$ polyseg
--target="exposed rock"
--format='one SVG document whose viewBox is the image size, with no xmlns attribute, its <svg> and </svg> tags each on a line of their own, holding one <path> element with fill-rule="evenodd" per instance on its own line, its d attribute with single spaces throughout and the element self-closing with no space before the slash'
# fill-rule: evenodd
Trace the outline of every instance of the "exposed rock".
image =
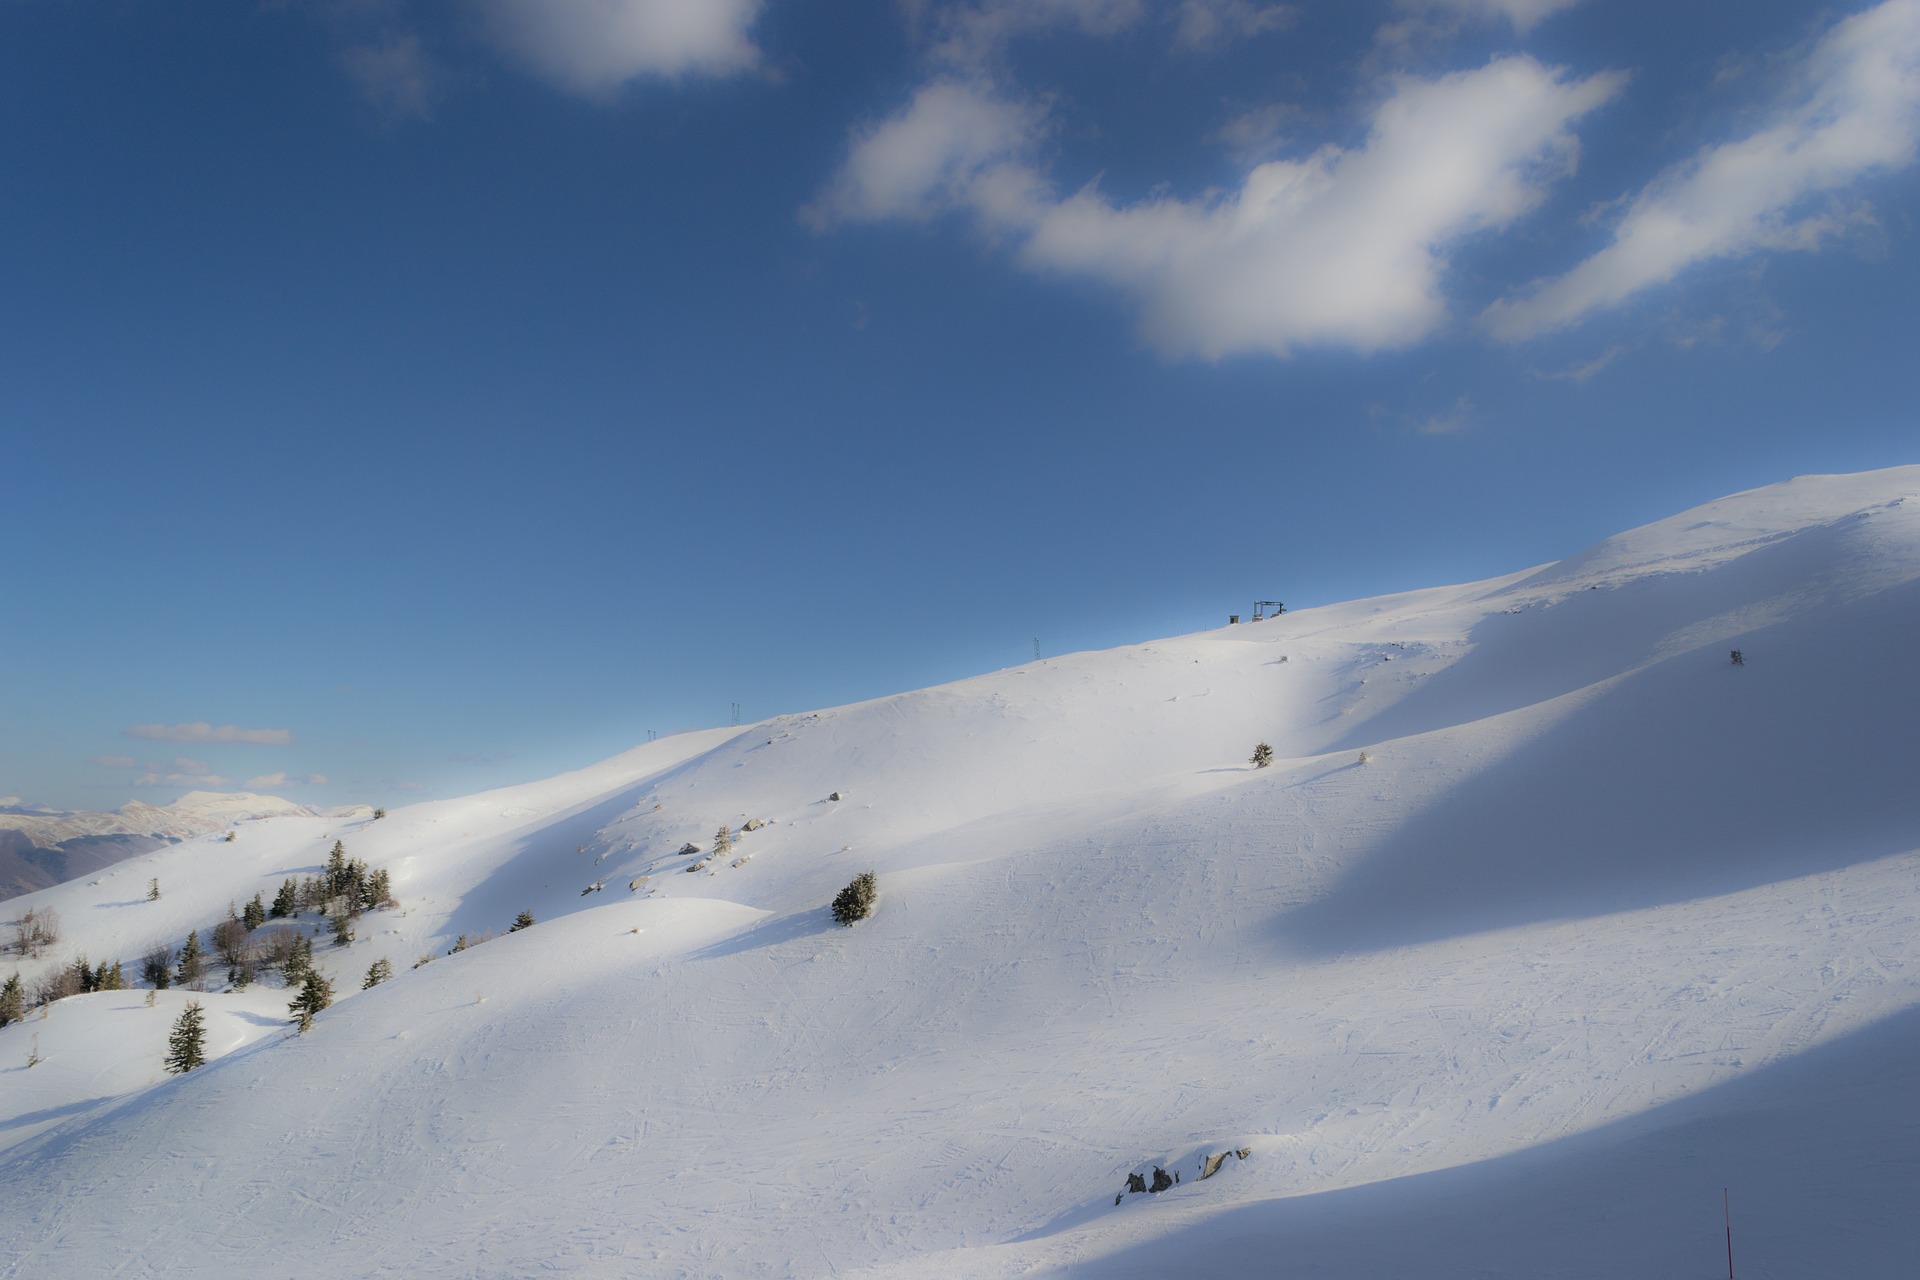
<svg viewBox="0 0 1920 1280">
<path fill-rule="evenodd" d="M 743 824 L 742 829 L 745 832 L 751 832 L 759 830 L 766 825 L 764 820 L 757 818 L 750 818 Z"/>
<path fill-rule="evenodd" d="M 1154 1170 L 1153 1179 L 1148 1191 L 1156 1194 L 1168 1189 L 1174 1185 L 1173 1181 L 1168 1175 L 1165 1169 L 1156 1166 Z"/>
<path fill-rule="evenodd" d="M 1147 1185 L 1143 1175 L 1136 1173 L 1127 1175 L 1127 1193 L 1146 1193 Z"/>
</svg>

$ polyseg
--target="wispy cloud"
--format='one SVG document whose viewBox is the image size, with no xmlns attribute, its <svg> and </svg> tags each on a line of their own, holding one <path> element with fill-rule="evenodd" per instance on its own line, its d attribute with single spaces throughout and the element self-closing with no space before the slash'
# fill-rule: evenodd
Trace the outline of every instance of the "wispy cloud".
<svg viewBox="0 0 1920 1280">
<path fill-rule="evenodd" d="M 1839 23 L 1813 47 L 1787 99 L 1777 104 L 1765 126 L 1745 137 L 1710 147 L 1659 176 L 1626 204 L 1610 244 L 1562 276 L 1544 280 L 1488 308 L 1482 319 L 1488 331 L 1505 340 L 1522 340 L 1572 325 L 1595 311 L 1612 308 L 1700 263 L 1767 251 L 1816 249 L 1871 217 L 1868 211 L 1843 199 L 1863 179 L 1912 164 L 1920 141 L 1920 0 L 1891 0 Z"/>
<path fill-rule="evenodd" d="M 103 768 L 123 770 L 130 770 L 139 768 L 139 763 L 135 757 L 120 755 L 97 755 L 90 758 L 90 762 Z"/>
<path fill-rule="evenodd" d="M 487 37 L 506 56 L 564 90 L 590 97 L 604 97 L 631 81 L 645 76 L 718 75 L 743 71 L 756 65 L 760 55 L 748 34 L 761 9 L 761 0 L 472 0 L 478 5 Z"/>
<path fill-rule="evenodd" d="M 1547 17 L 1575 6 L 1581 0 L 1400 0 L 1400 9 L 1417 12 L 1441 14 L 1458 18 L 1483 20 L 1498 19 L 1509 23 L 1517 30 L 1525 34 Z"/>
<path fill-rule="evenodd" d="M 425 52 L 417 35 L 402 32 L 371 43 L 352 46 L 341 55 L 347 70 L 366 98 L 383 113 L 393 119 L 428 119 L 445 74 Z"/>
<path fill-rule="evenodd" d="M 1241 39 L 1285 30 L 1299 18 L 1299 10 L 1292 5 L 1255 3 L 1251 0 L 1183 0 L 1176 17 L 1175 47 L 1193 51 L 1212 52 Z"/>
<path fill-rule="evenodd" d="M 1041 108 L 999 97 L 979 83 L 950 80 L 928 85 L 899 113 L 856 133 L 840 171 L 809 211 L 814 223 L 922 217 L 942 209 L 969 209 L 994 236 L 1019 240 L 1021 261 L 1035 271 L 1088 276 L 1119 287 L 1138 300 L 1144 337 L 1167 355 L 1216 359 L 1246 351 L 1286 355 L 1303 345 L 1327 345 L 1369 351 L 1408 345 L 1430 335 L 1448 319 L 1442 288 L 1451 246 L 1470 235 L 1506 226 L 1536 205 L 1551 182 L 1571 171 L 1578 153 L 1570 125 L 1615 94 L 1622 80 L 1611 73 L 1577 78 L 1524 55 L 1431 79 L 1399 78 L 1374 113 L 1364 145 L 1350 149 L 1328 144 L 1302 160 L 1274 160 L 1252 167 L 1236 190 L 1198 199 L 1162 197 L 1118 205 L 1091 187 L 1059 199 L 1032 156 L 1045 125 Z"/>
<path fill-rule="evenodd" d="M 241 743 L 259 745 L 289 745 L 292 740 L 291 731 L 284 729 L 253 729 L 234 725 L 214 726 L 206 721 L 178 725 L 144 724 L 130 726 L 124 732 L 127 737 L 146 740 L 185 743 Z"/>
<path fill-rule="evenodd" d="M 221 775 L 204 772 L 196 773 L 173 771 L 163 773 L 150 771 L 139 774 L 131 780 L 131 785 L 142 788 L 186 786 L 200 788 L 218 788 L 232 785 L 232 779 Z"/>
<path fill-rule="evenodd" d="M 328 781 L 326 776 L 318 773 L 303 775 L 290 776 L 282 770 L 248 779 L 243 785 L 248 790 L 263 789 L 302 785 L 325 785 Z"/>
<path fill-rule="evenodd" d="M 1471 424 L 1473 417 L 1473 404 L 1470 397 L 1462 394 L 1450 408 L 1443 412 L 1431 415 L 1419 423 L 1416 429 L 1419 434 L 1432 436 L 1457 434 Z"/>
<path fill-rule="evenodd" d="M 1600 373 L 1633 348 L 1627 344 L 1617 344 L 1610 347 L 1596 357 L 1557 370 L 1535 371 L 1533 376 L 1544 381 L 1569 381 L 1581 386 Z"/>
</svg>

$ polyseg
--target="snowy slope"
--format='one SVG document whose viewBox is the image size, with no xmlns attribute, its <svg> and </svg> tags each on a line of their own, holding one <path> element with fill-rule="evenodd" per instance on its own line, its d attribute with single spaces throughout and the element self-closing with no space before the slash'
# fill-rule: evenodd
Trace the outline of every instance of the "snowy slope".
<svg viewBox="0 0 1920 1280">
<path fill-rule="evenodd" d="M 317 951 L 344 993 L 383 955 L 400 977 L 342 1001 L 299 1038 L 274 1023 L 287 992 L 207 993 L 223 1058 L 179 1080 L 158 1070 L 169 1013 L 135 992 L 76 997 L 0 1032 L 0 1276 L 87 1275 L 316 1275 L 1152 1275 L 1212 1262 L 1255 1274 L 1481 1276 L 1706 1274 L 1721 1264 L 1720 1188 L 1732 1187 L 1743 1275 L 1910 1275 L 1920 1129 L 1920 797 L 1913 786 L 1920 676 L 1901 650 L 1920 622 L 1920 466 L 1756 489 L 1614 538 L 1555 566 L 1019 668 L 850 707 L 662 740 L 561 778 L 367 818 L 284 816 L 172 847 L 10 905 L 56 909 L 67 935 L 27 978 L 78 953 L 130 959 L 321 863 L 333 840 L 392 875 L 402 909 L 368 916 L 351 948 Z M 853 930 L 834 927 L 823 906 L 856 872 L 879 872 L 879 912 Z M 677 850 L 751 818 L 766 823 L 712 862 Z M 1121 1196 L 1128 1172 L 1159 1166 L 1183 1175 L 1165 1194 Z M 541 924 L 448 957 L 456 935 L 502 930 L 525 907 Z M 1235 1150 L 1217 1178 L 1195 1182 L 1205 1156 Z M 1245 758 L 1259 739 L 1280 758 L 1258 771 Z"/>
</svg>

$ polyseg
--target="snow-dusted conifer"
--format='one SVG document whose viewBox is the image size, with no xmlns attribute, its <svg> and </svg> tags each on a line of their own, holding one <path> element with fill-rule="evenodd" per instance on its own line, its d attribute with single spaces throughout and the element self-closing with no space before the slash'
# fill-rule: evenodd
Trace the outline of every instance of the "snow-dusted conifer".
<svg viewBox="0 0 1920 1280">
<path fill-rule="evenodd" d="M 515 932 L 532 927 L 536 922 L 531 909 L 520 911 L 513 923 L 509 928 L 508 933 Z"/>
<path fill-rule="evenodd" d="M 0 988 L 0 1027 L 23 1020 L 25 1014 L 25 997 L 24 986 L 17 970 Z"/>
<path fill-rule="evenodd" d="M 836 922 L 844 926 L 849 926 L 871 915 L 877 894 L 876 873 L 869 871 L 862 873 L 841 890 L 832 904 L 832 914 Z"/>
<path fill-rule="evenodd" d="M 188 1003 L 176 1021 L 169 1036 L 169 1045 L 165 1060 L 166 1071 L 176 1074 L 183 1074 L 205 1063 L 204 1043 L 205 1039 L 204 1010 L 197 1000 Z"/>
<path fill-rule="evenodd" d="M 198 936 L 197 930 L 191 932 L 179 955 L 176 980 L 179 985 L 187 987 L 200 980 L 204 971 L 204 954 Z"/>
<path fill-rule="evenodd" d="M 299 1028 L 300 1033 L 305 1034 L 311 1027 L 314 1016 L 331 1005 L 333 998 L 332 984 L 316 968 L 308 967 L 305 972 L 300 992 L 289 1004 L 288 1008 Z"/>
<path fill-rule="evenodd" d="M 389 959 L 382 957 L 370 965 L 361 990 L 370 989 L 393 977 L 393 968 Z"/>
<path fill-rule="evenodd" d="M 1272 747 L 1263 741 L 1257 744 L 1250 759 L 1250 763 L 1260 768 L 1268 767 L 1273 763 L 1274 755 Z"/>
</svg>

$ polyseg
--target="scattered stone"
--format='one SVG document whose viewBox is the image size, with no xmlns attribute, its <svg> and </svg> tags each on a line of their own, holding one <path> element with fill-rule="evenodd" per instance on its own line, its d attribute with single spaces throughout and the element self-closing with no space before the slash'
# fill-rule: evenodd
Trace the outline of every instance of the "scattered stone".
<svg viewBox="0 0 1920 1280">
<path fill-rule="evenodd" d="M 1172 1187 L 1174 1183 L 1163 1168 L 1155 1167 L 1153 1179 L 1148 1191 L 1156 1194 Z"/>
<path fill-rule="evenodd" d="M 764 820 L 757 818 L 747 819 L 741 829 L 746 832 L 751 832 L 759 830 L 766 825 Z"/>
<path fill-rule="evenodd" d="M 1127 1175 L 1127 1193 L 1144 1193 L 1148 1190 L 1144 1176 L 1137 1173 Z"/>
<path fill-rule="evenodd" d="M 840 791 L 835 791 L 827 798 L 832 802 L 840 802 L 843 798 L 843 793 Z"/>
<path fill-rule="evenodd" d="M 630 892 L 637 892 L 646 884 L 648 877 L 644 876 L 640 876 L 630 881 L 629 888 Z"/>
</svg>

